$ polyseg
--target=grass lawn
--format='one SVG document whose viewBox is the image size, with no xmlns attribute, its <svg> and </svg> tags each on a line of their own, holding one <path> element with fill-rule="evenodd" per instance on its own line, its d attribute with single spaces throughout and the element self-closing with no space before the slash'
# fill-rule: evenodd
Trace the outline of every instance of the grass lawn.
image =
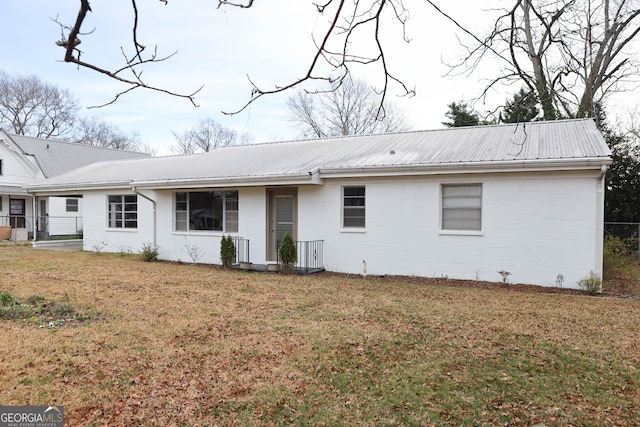
<svg viewBox="0 0 640 427">
<path fill-rule="evenodd" d="M 66 425 L 166 426 L 257 425 L 372 426 L 415 425 L 640 425 L 640 298 L 599 296 L 590 297 L 574 293 L 548 293 L 500 285 L 463 286 L 458 282 L 363 277 L 329 274 L 296 276 L 221 270 L 217 267 L 168 263 L 143 263 L 134 255 L 42 251 L 23 247 L 0 247 L 0 291 L 15 297 L 12 308 L 29 300 L 39 306 L 53 304 L 56 310 L 36 312 L 24 320 L 0 318 L 0 405 L 64 405 Z"/>
</svg>

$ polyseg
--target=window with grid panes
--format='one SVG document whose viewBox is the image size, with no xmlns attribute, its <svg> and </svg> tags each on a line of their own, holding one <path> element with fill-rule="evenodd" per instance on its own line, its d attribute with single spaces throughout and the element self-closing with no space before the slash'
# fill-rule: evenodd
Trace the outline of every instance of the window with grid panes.
<svg viewBox="0 0 640 427">
<path fill-rule="evenodd" d="M 108 198 L 108 228 L 137 228 L 137 195 L 110 195 Z"/>
<path fill-rule="evenodd" d="M 347 186 L 343 188 L 343 204 L 342 227 L 345 228 L 365 228 L 365 215 L 366 211 L 365 202 L 365 186 Z"/>
</svg>

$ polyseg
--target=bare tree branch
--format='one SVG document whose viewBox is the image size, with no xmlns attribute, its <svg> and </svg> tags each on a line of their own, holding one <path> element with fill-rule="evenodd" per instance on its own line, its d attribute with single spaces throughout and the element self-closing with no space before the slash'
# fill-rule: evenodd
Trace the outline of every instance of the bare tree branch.
<svg viewBox="0 0 640 427">
<path fill-rule="evenodd" d="M 143 53 L 146 47 L 138 41 L 138 17 L 137 0 L 131 0 L 133 13 L 132 36 L 132 42 L 134 53 L 130 58 L 126 55 L 124 48 L 121 49 L 126 65 L 116 70 L 111 70 L 95 64 L 83 61 L 81 57 L 82 53 L 79 49 L 81 30 L 88 13 L 92 11 L 88 0 L 80 0 L 80 6 L 74 26 L 66 26 L 56 18 L 55 22 L 59 24 L 63 34 L 66 30 L 68 34 L 55 44 L 65 48 L 64 61 L 100 73 L 129 86 L 128 88 L 116 94 L 112 100 L 101 105 L 92 107 L 97 108 L 115 103 L 119 98 L 135 89 L 142 88 L 189 100 L 196 107 L 195 97 L 203 87 L 202 86 L 193 92 L 186 94 L 179 93 L 146 83 L 142 78 L 141 66 L 149 64 L 162 62 L 174 56 L 176 52 L 164 57 L 157 57 L 157 47 L 150 57 L 144 58 Z M 134 78 L 123 77 L 123 72 L 130 72 Z M 166 0 L 160 1 L 166 4 Z"/>
</svg>

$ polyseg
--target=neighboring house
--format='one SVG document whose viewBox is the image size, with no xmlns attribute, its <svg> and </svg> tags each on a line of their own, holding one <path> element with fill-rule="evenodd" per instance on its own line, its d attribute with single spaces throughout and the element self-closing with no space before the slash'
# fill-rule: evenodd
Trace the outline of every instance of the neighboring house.
<svg viewBox="0 0 640 427">
<path fill-rule="evenodd" d="M 0 129 L 0 226 L 11 226 L 11 240 L 28 240 L 35 233 L 41 237 L 49 235 L 74 235 L 82 232 L 82 200 L 80 194 L 69 194 L 61 198 L 35 197 L 27 191 L 25 187 L 95 162 L 119 160 L 129 158 L 148 158 L 148 154 L 138 153 L 46 139 L 10 134 Z"/>
<path fill-rule="evenodd" d="M 510 282 L 571 287 L 590 272 L 602 274 L 604 177 L 611 154 L 593 120 L 586 119 L 361 136 L 228 147 L 193 156 L 157 158 L 94 164 L 32 185 L 28 190 L 39 196 L 82 194 L 84 202 L 84 249 L 140 251 L 143 245 L 157 245 L 161 259 L 189 261 L 190 248 L 200 249 L 200 262 L 220 264 L 220 239 L 224 234 L 242 238 L 241 260 L 261 264 L 276 262 L 278 242 L 288 230 L 299 244 L 301 266 L 320 261 L 327 270 L 357 274 L 421 276 L 503 281 L 502 271 Z"/>
</svg>

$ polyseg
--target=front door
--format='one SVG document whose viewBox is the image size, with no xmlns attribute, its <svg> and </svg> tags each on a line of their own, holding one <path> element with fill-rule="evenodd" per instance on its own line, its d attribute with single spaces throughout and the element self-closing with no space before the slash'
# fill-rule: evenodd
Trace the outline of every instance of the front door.
<svg viewBox="0 0 640 427">
<path fill-rule="evenodd" d="M 297 189 L 280 189 L 276 190 L 269 190 L 269 230 L 267 239 L 268 245 L 267 254 L 270 262 L 277 260 L 277 251 L 282 240 L 286 232 L 290 232 L 295 241 L 296 237 L 296 219 L 297 193 Z"/>
<path fill-rule="evenodd" d="M 19 228 L 24 229 L 26 225 L 25 199 L 10 199 L 10 224 L 13 229 Z"/>
</svg>

